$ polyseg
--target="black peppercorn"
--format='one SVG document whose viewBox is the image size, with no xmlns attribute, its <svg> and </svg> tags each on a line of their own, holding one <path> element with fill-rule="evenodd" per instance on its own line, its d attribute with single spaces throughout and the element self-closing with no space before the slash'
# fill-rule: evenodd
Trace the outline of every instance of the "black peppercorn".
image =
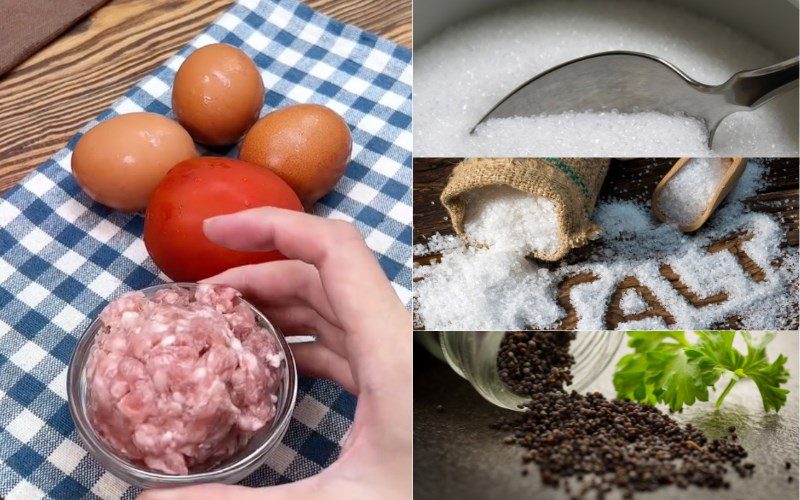
<svg viewBox="0 0 800 500">
<path fill-rule="evenodd" d="M 497 359 L 497 368 L 501 381 L 511 390 L 530 399 L 520 407 L 525 413 L 515 421 L 502 421 L 492 427 L 514 434 L 503 439 L 506 444 L 515 444 L 526 450 L 522 457 L 522 464 L 537 463 L 542 481 L 547 486 L 558 487 L 563 482 L 565 491 L 573 498 L 583 498 L 591 492 L 601 499 L 615 488 L 621 489 L 623 498 L 632 498 L 635 492 L 653 491 L 671 484 L 683 488 L 694 486 L 716 489 L 731 487 L 725 478 L 729 465 L 743 478 L 752 475 L 755 464 L 742 462 L 748 454 L 736 441 L 735 426 L 727 428 L 731 436 L 710 440 L 691 424 L 682 427 L 669 416 L 653 406 L 615 399 L 609 400 L 599 393 L 580 394 L 574 391 L 568 392 L 563 388 L 572 382 L 571 368 L 575 361 L 568 348 L 576 334 L 572 332 L 509 332 L 503 337 Z M 571 476 L 583 480 L 581 490 L 572 495 L 569 484 Z"/>
</svg>

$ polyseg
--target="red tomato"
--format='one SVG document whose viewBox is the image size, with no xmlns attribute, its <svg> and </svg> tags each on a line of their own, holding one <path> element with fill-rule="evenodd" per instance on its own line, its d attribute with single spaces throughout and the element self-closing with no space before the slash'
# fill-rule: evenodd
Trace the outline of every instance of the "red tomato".
<svg viewBox="0 0 800 500">
<path fill-rule="evenodd" d="M 243 252 L 231 250 L 215 244 L 205 237 L 202 227 L 203 221 L 210 217 L 262 206 L 270 206 L 301 211 L 303 207 L 298 197 L 285 181 L 268 169 L 238 160 L 215 157 L 202 157 L 184 161 L 174 166 L 157 186 L 148 203 L 144 228 L 144 240 L 147 250 L 159 268 L 173 280 L 193 282 L 210 277 L 230 268 L 248 264 L 284 259 L 280 252 Z"/>
</svg>

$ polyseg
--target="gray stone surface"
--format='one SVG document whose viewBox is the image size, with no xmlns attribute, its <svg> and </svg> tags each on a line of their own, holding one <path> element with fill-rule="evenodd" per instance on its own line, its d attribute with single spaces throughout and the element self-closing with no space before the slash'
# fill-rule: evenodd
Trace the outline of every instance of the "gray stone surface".
<svg viewBox="0 0 800 500">
<path fill-rule="evenodd" d="M 502 444 L 504 433 L 487 428 L 497 419 L 512 412 L 494 406 L 484 400 L 446 364 L 436 359 L 418 345 L 415 349 L 414 386 L 414 500 L 454 498 L 462 500 L 504 498 L 569 499 L 565 491 L 542 487 L 536 464 L 529 465 L 529 476 L 522 476 L 521 448 Z M 772 359 L 780 352 L 789 358 L 787 365 L 791 372 L 789 401 L 779 414 L 765 414 L 755 384 L 740 381 L 718 411 L 712 403 L 696 404 L 677 417 L 682 422 L 694 422 L 711 438 L 724 434 L 728 426 L 735 425 L 742 444 L 757 467 L 753 478 L 741 479 L 733 472 L 729 474 L 731 490 L 721 490 L 664 488 L 655 493 L 639 494 L 636 498 L 655 499 L 691 498 L 697 500 L 725 498 L 740 499 L 798 499 L 798 332 L 781 332 L 768 348 Z M 611 366 L 598 380 L 594 389 L 613 396 L 612 371 Z M 615 491 L 608 499 L 622 498 Z M 437 404 L 444 407 L 442 414 L 436 411 Z M 784 467 L 788 460 L 792 464 L 789 472 Z M 793 482 L 787 482 L 787 476 L 793 476 Z"/>
</svg>

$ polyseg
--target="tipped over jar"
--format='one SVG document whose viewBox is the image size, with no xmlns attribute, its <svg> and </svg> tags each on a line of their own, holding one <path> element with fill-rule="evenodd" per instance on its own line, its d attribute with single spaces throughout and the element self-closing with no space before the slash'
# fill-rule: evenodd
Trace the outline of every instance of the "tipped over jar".
<svg viewBox="0 0 800 500">
<path fill-rule="evenodd" d="M 498 357 L 501 353 L 501 345 L 508 332 L 498 331 L 444 331 L 440 332 L 420 332 L 415 335 L 419 342 L 432 354 L 449 365 L 455 372 L 468 381 L 483 398 L 498 406 L 519 411 L 519 405 L 530 400 L 529 396 L 516 392 L 503 382 L 498 364 Z M 571 370 L 572 380 L 566 389 L 581 392 L 591 388 L 594 381 L 606 370 L 622 343 L 624 333 L 620 331 L 594 331 L 590 332 L 577 332 L 574 339 L 569 343 L 569 352 L 575 359 Z"/>
</svg>

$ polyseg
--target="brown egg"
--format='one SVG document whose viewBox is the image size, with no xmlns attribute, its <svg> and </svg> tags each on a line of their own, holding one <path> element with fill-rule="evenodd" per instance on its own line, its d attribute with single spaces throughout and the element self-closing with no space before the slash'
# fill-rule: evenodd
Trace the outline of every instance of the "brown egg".
<svg viewBox="0 0 800 500">
<path fill-rule="evenodd" d="M 176 122 L 158 114 L 141 112 L 118 116 L 103 122 L 88 131 L 76 144 L 71 159 L 72 171 L 78 183 L 92 199 L 109 207 L 126 211 L 141 211 L 145 209 L 150 195 L 170 168 L 181 161 L 197 156 L 193 141 L 187 132 Z"/>
<path fill-rule="evenodd" d="M 307 210 L 318 200 L 333 189 L 346 170 L 352 148 L 352 138 L 349 128 L 340 115 L 325 106 L 313 104 L 298 104 L 276 110 L 261 118 L 246 135 L 240 147 L 239 159 L 270 168 L 288 183 L 298 195 Z"/>
<path fill-rule="evenodd" d="M 172 108 L 179 121 L 197 142 L 211 146 L 235 144 L 239 139 L 257 119 L 264 102 L 264 86 L 259 72 L 253 61 L 240 49 L 224 44 L 211 44 L 196 50 L 181 65 L 175 77 L 172 94 Z"/>
</svg>

